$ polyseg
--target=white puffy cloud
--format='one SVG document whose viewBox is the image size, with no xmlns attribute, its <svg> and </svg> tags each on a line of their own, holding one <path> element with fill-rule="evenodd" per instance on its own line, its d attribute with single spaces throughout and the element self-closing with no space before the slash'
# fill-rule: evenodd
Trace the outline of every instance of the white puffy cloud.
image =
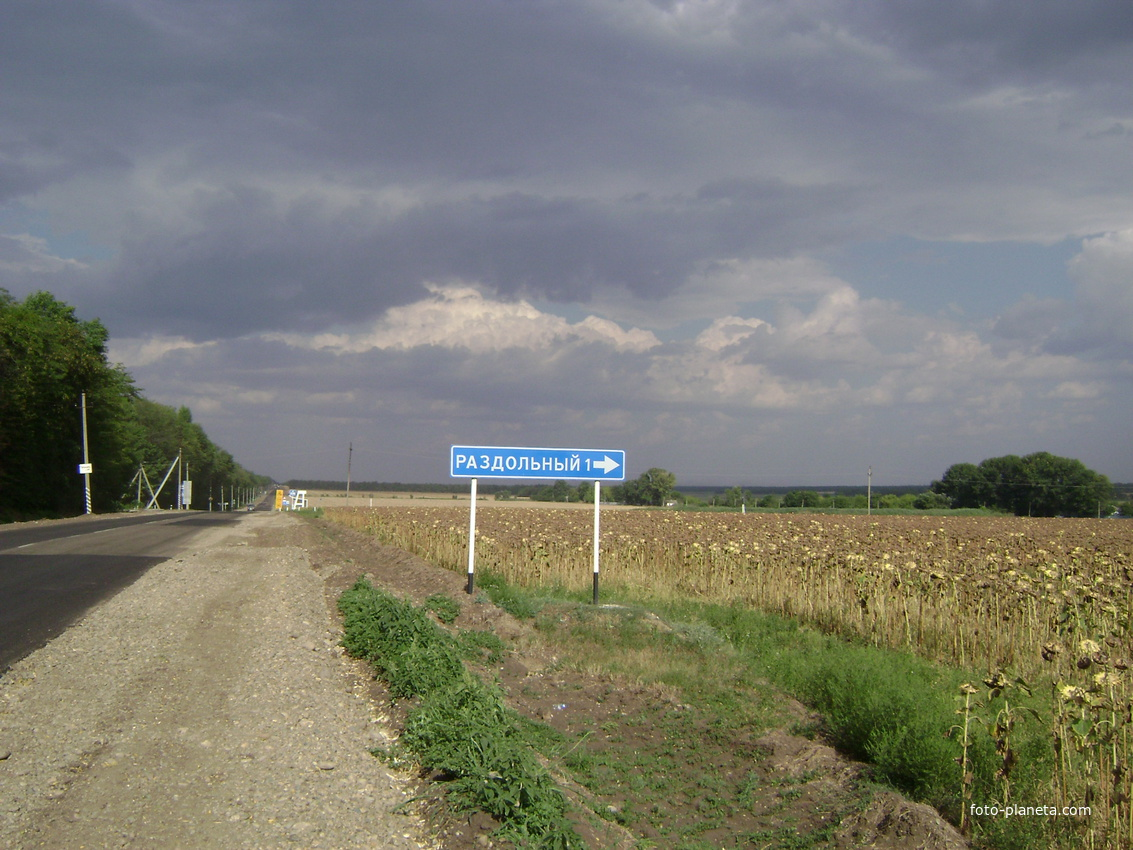
<svg viewBox="0 0 1133 850">
<path fill-rule="evenodd" d="M 1127 229 L 1084 240 L 1081 252 L 1070 262 L 1070 272 L 1077 285 L 1077 306 L 1081 313 L 1083 345 L 1107 350 L 1128 360 L 1133 360 L 1133 229 Z"/>
<path fill-rule="evenodd" d="M 735 316 L 726 316 L 712 322 L 710 326 L 700 333 L 696 338 L 695 343 L 698 348 L 718 352 L 731 347 L 762 330 L 767 333 L 775 333 L 775 328 L 768 323 L 761 319 L 746 319 Z"/>
<path fill-rule="evenodd" d="M 516 349 L 542 352 L 569 343 L 601 343 L 617 351 L 644 351 L 660 344 L 652 332 L 633 328 L 626 330 L 613 322 L 593 315 L 575 323 L 537 309 L 526 301 L 503 301 L 486 298 L 474 287 L 456 284 L 426 284 L 431 297 L 405 306 L 390 308 L 380 319 L 361 329 L 307 336 L 268 334 L 268 338 L 283 340 L 300 347 L 355 353 L 373 350 L 404 350 L 426 346 L 466 349 L 478 354 Z"/>
</svg>

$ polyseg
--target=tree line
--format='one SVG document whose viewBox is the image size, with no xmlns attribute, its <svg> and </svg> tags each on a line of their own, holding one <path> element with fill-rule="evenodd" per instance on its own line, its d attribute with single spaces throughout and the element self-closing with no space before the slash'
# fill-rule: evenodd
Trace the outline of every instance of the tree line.
<svg viewBox="0 0 1133 850">
<path fill-rule="evenodd" d="M 762 508 L 900 509 L 909 510 L 978 509 L 1035 517 L 1108 515 L 1117 508 L 1125 515 L 1133 515 L 1133 504 L 1116 501 L 1114 488 L 1107 477 L 1088 468 L 1078 460 L 1056 456 L 1048 452 L 1038 452 L 1021 457 L 1012 455 L 987 459 L 978 464 L 962 463 L 950 466 L 940 481 L 934 481 L 926 491 L 911 493 L 882 493 L 867 500 L 867 494 L 822 494 L 813 490 L 792 490 L 783 494 L 756 495 L 737 486 L 728 490 L 713 503 L 738 509 L 746 506 Z M 663 506 L 677 500 L 687 507 L 701 501 L 677 493 L 675 475 L 663 469 L 654 467 L 635 480 L 604 490 L 610 500 L 625 504 Z M 555 501 L 592 501 L 592 487 L 585 483 L 574 490 L 563 481 L 542 489 L 532 497 Z"/>
<path fill-rule="evenodd" d="M 934 481 L 928 489 L 916 492 L 883 492 L 900 488 L 875 488 L 871 497 L 864 492 L 823 492 L 805 489 L 759 494 L 737 486 L 712 496 L 710 505 L 729 508 L 869 510 L 921 510 L 978 509 L 1027 516 L 1106 516 L 1118 508 L 1123 515 L 1133 516 L 1133 503 L 1118 501 L 1109 478 L 1085 467 L 1080 461 L 1040 452 L 1021 457 L 1012 455 L 984 460 L 980 464 L 962 463 L 950 466 L 940 481 Z M 709 507 L 709 500 L 676 491 L 676 475 L 662 468 L 652 468 L 636 479 L 604 487 L 601 491 L 603 501 L 632 505 L 659 507 L 675 503 L 688 508 Z M 499 500 L 522 498 L 553 502 L 593 502 L 593 482 L 585 481 L 573 485 L 561 480 L 548 484 L 508 485 L 488 482 L 480 491 Z M 431 489 L 456 493 L 466 492 L 466 485 L 362 485 L 359 489 Z M 341 490 L 342 482 L 305 482 L 309 484 L 334 484 Z"/>
<path fill-rule="evenodd" d="M 601 501 L 621 504 L 645 506 L 664 506 L 674 497 L 676 480 L 674 474 L 660 468 L 651 468 L 636 479 L 616 484 L 608 483 L 600 491 Z M 537 501 L 564 502 L 594 502 L 594 481 L 582 481 L 573 486 L 561 480 L 550 484 L 511 486 L 499 486 L 493 491 L 496 500 L 505 500 L 516 497 L 527 498 Z"/>
<path fill-rule="evenodd" d="M 738 487 L 734 487 L 721 494 L 712 498 L 712 504 L 731 508 L 752 507 L 767 509 L 798 508 L 813 509 L 854 510 L 881 509 L 916 510 L 949 509 L 952 503 L 947 497 L 930 491 L 914 492 L 874 492 L 871 496 L 864 492 L 821 492 L 811 489 L 794 489 L 779 493 L 758 493 Z M 686 496 L 685 504 L 708 504 L 704 500 Z"/>
<path fill-rule="evenodd" d="M 837 509 L 898 509 L 909 510 L 976 509 L 1038 517 L 1064 516 L 1081 517 L 1108 515 L 1117 508 L 1124 515 L 1133 515 L 1133 503 L 1119 501 L 1113 485 L 1107 477 L 1088 468 L 1078 460 L 1056 456 L 1048 452 L 1037 452 L 1022 457 L 1011 455 L 986 459 L 978 464 L 958 463 L 948 468 L 941 480 L 932 482 L 928 490 L 920 492 L 874 494 L 868 502 L 866 493 L 825 493 L 799 489 L 780 494 L 757 495 L 749 490 L 734 487 L 713 498 L 712 504 L 726 507 Z M 705 504 L 703 500 L 681 497 L 684 504 Z"/>
<path fill-rule="evenodd" d="M 229 453 L 212 443 L 186 407 L 174 408 L 146 400 L 125 368 L 107 361 L 108 332 L 99 320 L 80 320 L 73 308 L 46 292 L 31 293 L 20 302 L 0 287 L 0 521 L 81 514 L 85 509 L 85 483 L 77 468 L 83 457 L 82 399 L 85 394 L 89 459 L 94 469 L 91 479 L 91 502 L 94 512 L 119 510 L 136 502 L 140 470 L 144 470 L 155 491 L 179 451 L 194 481 L 192 508 L 207 509 L 211 499 L 224 501 L 219 492 L 248 492 L 271 482 L 242 468 Z M 177 497 L 168 485 L 158 505 L 171 508 Z M 142 486 L 143 507 L 149 502 L 149 492 Z"/>
</svg>

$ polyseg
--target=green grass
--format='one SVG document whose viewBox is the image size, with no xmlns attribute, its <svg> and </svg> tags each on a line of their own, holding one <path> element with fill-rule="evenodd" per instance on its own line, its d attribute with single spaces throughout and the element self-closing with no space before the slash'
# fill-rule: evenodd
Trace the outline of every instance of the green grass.
<svg viewBox="0 0 1133 850">
<path fill-rule="evenodd" d="M 477 574 L 476 585 L 487 595 L 491 602 L 519 619 L 529 619 L 537 615 L 541 606 L 540 599 L 515 586 L 508 584 L 502 576 L 490 570 L 484 570 Z"/>
<path fill-rule="evenodd" d="M 739 744 L 787 722 L 780 701 L 770 694 L 766 684 L 746 674 L 724 637 L 708 624 L 664 621 L 641 605 L 595 607 L 583 602 L 544 599 L 536 625 L 555 649 L 628 680 L 652 683 L 670 698 L 647 701 L 635 714 L 608 719 L 562 744 L 571 749 L 548 754 L 597 799 L 619 801 L 614 809 L 601 805 L 594 812 L 639 834 L 654 836 L 660 846 L 681 848 L 722 847 L 719 837 L 707 843 L 702 834 L 723 829 L 745 816 L 757 816 L 755 791 L 774 796 L 776 790 L 760 789 L 759 775 L 749 768 L 766 754 L 755 746 Z M 785 805 L 801 793 L 797 788 L 783 788 L 780 793 Z M 733 834 L 726 846 L 749 846 Z M 842 810 L 855 808 L 848 802 Z"/>
<path fill-rule="evenodd" d="M 569 602 L 548 600 L 538 588 L 524 603 L 520 588 L 507 591 L 517 609 L 536 610 L 535 624 L 554 644 L 572 646 L 576 655 L 614 673 L 667 685 L 714 720 L 705 724 L 705 734 L 717 733 L 723 741 L 742 727 L 761 728 L 772 722 L 770 706 L 751 702 L 760 681 L 769 681 L 819 713 L 823 719 L 808 732 L 821 734 L 848 755 L 873 767 L 875 778 L 915 800 L 929 803 L 957 825 L 962 807 L 1003 801 L 1004 782 L 995 772 L 1003 765 L 989 731 L 1006 698 L 983 691 L 968 755 L 973 776 L 969 801 L 962 798 L 960 769 L 959 686 L 965 682 L 981 683 L 981 674 L 932 664 L 909 654 L 850 643 L 783 618 L 740 607 L 623 598 L 621 608 L 589 607 L 577 593 Z M 1018 717 L 1010 743 L 1018 758 L 1010 776 L 1012 801 L 1019 804 L 1050 805 L 1055 756 L 1046 729 L 1027 714 L 1050 716 L 1049 694 L 1017 692 L 1009 695 Z M 1081 824 L 1069 818 L 985 819 L 974 822 L 976 847 L 1077 847 Z M 641 772 L 665 773 L 662 760 L 648 767 L 631 759 L 617 763 L 576 753 L 567 761 L 577 779 L 596 793 L 633 785 Z M 648 821 L 648 814 L 640 809 L 618 814 L 619 822 Z M 556 606 L 574 606 L 565 632 Z M 662 799 L 678 789 L 661 786 L 644 795 Z M 689 731 L 676 728 L 664 732 L 676 743 Z M 669 718 L 642 718 L 665 726 Z M 702 675 L 707 664 L 714 675 Z"/>
<path fill-rule="evenodd" d="M 460 605 L 450 597 L 440 593 L 436 593 L 429 596 L 424 603 L 425 609 L 434 613 L 441 622 L 447 624 L 452 624 L 460 614 Z"/>
</svg>

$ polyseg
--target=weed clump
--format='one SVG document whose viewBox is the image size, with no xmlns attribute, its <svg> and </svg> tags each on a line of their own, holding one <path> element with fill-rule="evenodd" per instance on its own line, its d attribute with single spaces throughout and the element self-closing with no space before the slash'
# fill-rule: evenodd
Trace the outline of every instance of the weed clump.
<svg viewBox="0 0 1133 850">
<path fill-rule="evenodd" d="M 454 691 L 433 694 L 410 715 L 403 741 L 424 763 L 452 778 L 451 790 L 458 798 L 470 801 L 505 824 L 502 834 L 520 847 L 582 847 L 581 843 L 565 823 L 566 801 L 521 735 L 516 715 L 506 708 L 496 690 L 471 676 Z"/>
<path fill-rule="evenodd" d="M 952 705 L 947 698 L 936 698 L 939 693 L 934 671 L 925 663 L 901 654 L 879 652 L 865 647 L 841 646 L 832 644 L 820 657 L 812 657 L 794 673 L 794 690 L 805 702 L 825 715 L 827 731 L 833 743 L 845 752 L 876 766 L 887 780 L 914 797 L 943 808 L 954 785 L 955 745 L 943 736 L 953 721 Z"/>
<path fill-rule="evenodd" d="M 388 685 L 393 696 L 408 698 L 422 696 L 451 686 L 466 675 L 456 639 L 435 625 L 426 612 L 373 587 L 368 581 L 362 579 L 340 597 L 339 608 L 344 616 L 344 647 L 351 655 L 365 659 Z"/>
<path fill-rule="evenodd" d="M 434 593 L 425 600 L 424 607 L 435 614 L 439 620 L 447 625 L 453 623 L 460 614 L 460 605 L 450 597 L 442 593 Z"/>
<path fill-rule="evenodd" d="M 427 611 L 405 602 L 361 579 L 340 597 L 338 605 L 344 616 L 345 634 L 342 645 L 353 655 L 367 660 L 396 696 L 420 699 L 410 711 L 402 742 L 425 770 L 438 772 L 449 781 L 452 797 L 459 806 L 485 811 L 502 822 L 501 836 L 522 847 L 570 850 L 584 846 L 567 821 L 565 799 L 522 736 L 517 715 L 506 707 L 498 692 L 467 671 L 460 657 L 468 648 L 433 622 Z"/>
</svg>

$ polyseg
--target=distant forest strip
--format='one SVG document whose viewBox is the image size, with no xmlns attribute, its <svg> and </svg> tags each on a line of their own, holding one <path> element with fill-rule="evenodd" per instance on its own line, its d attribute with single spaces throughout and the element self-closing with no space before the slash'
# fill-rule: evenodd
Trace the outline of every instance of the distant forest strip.
<svg viewBox="0 0 1133 850">
<path fill-rule="evenodd" d="M 350 484 L 351 492 L 430 493 L 468 493 L 469 483 L 420 483 L 357 481 Z M 342 492 L 346 490 L 346 481 L 295 479 L 286 482 L 290 488 Z M 482 493 L 511 492 L 539 489 L 544 485 L 494 484 L 479 480 L 477 490 Z M 730 488 L 723 486 L 693 485 L 680 487 L 681 493 L 709 499 L 714 495 L 722 495 Z M 821 493 L 853 495 L 866 493 L 866 486 L 831 485 L 809 488 Z M 874 486 L 872 492 L 899 494 L 910 492 L 922 493 L 929 485 L 907 485 L 903 486 Z M 784 494 L 801 489 L 797 486 L 744 486 L 745 491 L 761 494 Z"/>
<path fill-rule="evenodd" d="M 639 479 L 603 488 L 603 500 L 638 505 L 730 508 L 868 510 L 974 510 L 1022 515 L 1097 516 L 1119 511 L 1122 516 L 1133 516 L 1133 484 L 1111 485 L 1106 478 L 1074 461 L 1043 453 L 1022 457 L 993 458 L 976 465 L 960 464 L 950 468 L 942 481 L 935 481 L 930 485 L 874 486 L 867 497 L 867 487 L 835 485 L 814 489 L 780 486 L 742 488 L 698 485 L 676 488 L 675 476 L 660 469 L 651 470 Z M 572 486 L 563 481 L 509 484 L 481 480 L 477 492 L 497 499 L 518 498 L 555 502 L 593 501 L 591 481 Z M 427 493 L 468 495 L 469 483 L 421 483 L 358 481 L 350 484 L 351 493 Z M 327 492 L 344 492 L 346 481 L 294 479 L 287 483 L 291 488 Z M 659 473 L 663 478 L 661 487 L 646 485 L 655 482 Z"/>
<path fill-rule="evenodd" d="M 467 493 L 470 485 L 466 482 L 453 484 L 356 481 L 350 483 L 351 493 L 375 492 Z M 286 483 L 290 488 L 336 492 L 346 492 L 347 481 L 304 479 L 289 479 Z M 480 482 L 477 491 L 486 492 L 493 492 L 497 489 L 510 489 L 505 485 L 493 485 Z"/>
</svg>

